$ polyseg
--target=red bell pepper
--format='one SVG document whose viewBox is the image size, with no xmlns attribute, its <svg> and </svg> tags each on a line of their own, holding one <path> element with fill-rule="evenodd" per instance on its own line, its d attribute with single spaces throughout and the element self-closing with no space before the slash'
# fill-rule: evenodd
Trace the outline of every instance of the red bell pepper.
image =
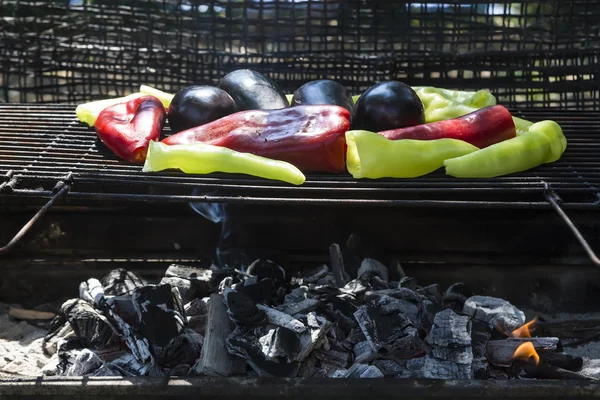
<svg viewBox="0 0 600 400">
<path fill-rule="evenodd" d="M 144 164 L 150 141 L 158 141 L 166 119 L 166 112 L 162 102 L 155 97 L 146 95 L 110 106 L 101 111 L 94 125 L 99 139 L 118 156 L 127 161 L 138 164 Z"/>
<path fill-rule="evenodd" d="M 495 105 L 480 109 L 460 117 L 403 128 L 378 132 L 381 135 L 391 140 L 407 139 L 430 140 L 447 138 L 465 141 L 481 149 L 499 142 L 516 137 L 516 128 L 510 112 L 504 107 L 500 105 Z"/>
<path fill-rule="evenodd" d="M 161 141 L 168 145 L 182 144 L 199 142 L 212 145 L 225 147 L 235 151 L 249 153 L 290 163 L 302 171 L 325 172 L 345 172 L 345 132 L 350 128 L 350 113 L 345 108 L 331 105 L 305 105 L 273 110 L 253 110 L 237 112 L 206 124 L 180 132 Z"/>
</svg>

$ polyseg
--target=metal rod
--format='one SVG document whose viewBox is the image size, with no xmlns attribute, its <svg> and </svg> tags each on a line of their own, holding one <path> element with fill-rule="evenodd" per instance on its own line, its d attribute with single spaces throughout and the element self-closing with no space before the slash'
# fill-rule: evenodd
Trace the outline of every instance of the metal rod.
<svg viewBox="0 0 600 400">
<path fill-rule="evenodd" d="M 63 181 L 59 181 L 54 189 L 58 189 L 51 199 L 30 219 L 12 239 L 8 244 L 0 248 L 0 255 L 4 255 L 10 252 L 22 238 L 29 230 L 48 210 L 54 203 L 57 199 L 70 190 L 71 185 Z"/>
<path fill-rule="evenodd" d="M 546 182 L 544 182 L 545 189 L 544 194 L 545 198 L 564 221 L 570 229 L 576 238 L 582 246 L 587 254 L 589 258 L 595 265 L 600 266 L 600 260 L 586 240 L 575 225 L 563 210 L 560 206 L 557 200 L 561 200 L 552 190 Z"/>
</svg>

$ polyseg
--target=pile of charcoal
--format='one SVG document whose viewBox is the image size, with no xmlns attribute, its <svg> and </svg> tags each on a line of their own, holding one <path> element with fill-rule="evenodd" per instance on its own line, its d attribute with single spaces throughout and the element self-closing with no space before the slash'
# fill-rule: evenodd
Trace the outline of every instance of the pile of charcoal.
<svg viewBox="0 0 600 400">
<path fill-rule="evenodd" d="M 44 349 L 53 358 L 43 373 L 64 376 L 222 376 L 376 378 L 506 379 L 524 374 L 534 376 L 558 372 L 563 377 L 575 376 L 581 360 L 562 353 L 558 338 L 522 338 L 508 335 L 526 323 L 525 314 L 503 299 L 473 295 L 464 284 L 457 283 L 442 291 L 438 285 L 419 286 L 415 279 L 405 275 L 398 262 L 386 266 L 374 258 L 351 259 L 335 244 L 330 247 L 330 262 L 326 265 L 290 272 L 270 260 L 259 259 L 243 270 L 212 267 L 204 269 L 171 264 L 160 283 L 150 284 L 134 272 L 121 269 L 113 271 L 101 279 L 90 279 L 80 284 L 80 297 L 64 303 L 44 341 Z M 538 360 L 516 359 L 517 349 L 527 342 L 537 351 Z"/>
</svg>

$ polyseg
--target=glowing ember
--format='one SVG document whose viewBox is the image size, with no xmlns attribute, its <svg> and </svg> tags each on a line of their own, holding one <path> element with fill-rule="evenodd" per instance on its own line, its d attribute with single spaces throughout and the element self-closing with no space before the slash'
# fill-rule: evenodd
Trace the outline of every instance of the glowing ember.
<svg viewBox="0 0 600 400">
<path fill-rule="evenodd" d="M 525 342 L 517 348 L 515 352 L 512 357 L 513 360 L 518 359 L 528 361 L 533 357 L 536 366 L 539 364 L 540 358 L 536 351 L 532 342 Z"/>
<path fill-rule="evenodd" d="M 532 338 L 531 333 L 535 332 L 537 320 L 537 318 L 534 318 L 534 319 L 530 321 L 521 327 L 513 331 L 513 332 L 509 335 L 516 338 Z"/>
</svg>

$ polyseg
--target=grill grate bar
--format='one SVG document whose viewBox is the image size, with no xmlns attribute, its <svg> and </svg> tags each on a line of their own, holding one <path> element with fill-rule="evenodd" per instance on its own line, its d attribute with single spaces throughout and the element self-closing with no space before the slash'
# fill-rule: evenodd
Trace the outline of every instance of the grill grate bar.
<svg viewBox="0 0 600 400">
<path fill-rule="evenodd" d="M 458 179 L 447 176 L 441 170 L 420 178 L 410 179 L 355 180 L 347 174 L 336 175 L 308 174 L 306 184 L 297 187 L 278 182 L 231 174 L 191 175 L 169 172 L 147 174 L 141 172 L 141 167 L 121 161 L 101 145 L 92 129 L 78 122 L 74 113 L 75 105 L 0 104 L 0 177 L 12 169 L 16 183 L 5 198 L 12 199 L 22 196 L 46 198 L 52 194 L 48 189 L 72 172 L 72 188 L 65 197 L 72 200 L 101 199 L 148 201 L 199 201 L 298 204 L 337 204 L 360 205 L 462 207 L 462 206 L 548 208 L 549 204 L 543 197 L 545 181 L 563 200 L 562 207 L 585 209 L 600 207 L 597 194 L 600 190 L 600 122 L 594 113 L 584 111 L 512 110 L 514 115 L 534 121 L 551 118 L 561 124 L 570 144 L 560 161 L 521 173 L 492 179 Z M 196 189 L 197 196 L 190 195 Z"/>
</svg>

